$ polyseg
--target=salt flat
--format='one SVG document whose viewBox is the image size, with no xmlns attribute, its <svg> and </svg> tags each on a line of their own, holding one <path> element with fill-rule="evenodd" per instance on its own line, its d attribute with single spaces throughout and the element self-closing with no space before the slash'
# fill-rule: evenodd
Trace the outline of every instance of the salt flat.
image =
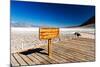
<svg viewBox="0 0 100 67">
<path fill-rule="evenodd" d="M 23 28 L 19 27 L 15 28 L 16 27 L 12 27 L 11 30 L 11 51 L 12 53 L 17 52 L 31 48 L 37 47 L 43 45 L 47 44 L 47 40 L 44 40 L 40 41 L 39 38 L 39 28 L 29 28 L 31 27 L 27 28 L 21 27 Z M 83 38 L 87 38 L 94 39 L 95 37 L 94 32 L 96 31 L 94 29 L 86 28 L 60 28 L 60 35 L 59 35 L 61 40 L 71 39 L 75 37 L 74 36 L 73 33 L 76 32 L 80 32 L 81 33 L 81 37 Z M 58 42 L 60 40 L 57 38 L 51 40 L 54 42 Z"/>
</svg>

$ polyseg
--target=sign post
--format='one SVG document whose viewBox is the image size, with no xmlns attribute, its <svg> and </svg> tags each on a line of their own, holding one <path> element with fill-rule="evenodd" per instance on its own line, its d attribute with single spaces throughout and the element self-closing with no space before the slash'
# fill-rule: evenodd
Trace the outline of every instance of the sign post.
<svg viewBox="0 0 100 67">
<path fill-rule="evenodd" d="M 52 52 L 51 45 L 52 47 L 51 43 L 51 39 L 54 38 L 59 37 L 59 28 L 40 28 L 39 31 L 39 39 L 42 40 L 48 40 L 48 56 L 51 57 L 52 53 Z"/>
<path fill-rule="evenodd" d="M 52 53 L 51 49 L 52 51 L 51 46 L 51 39 L 48 39 L 48 56 L 51 57 L 51 53 L 52 55 L 51 51 Z"/>
</svg>

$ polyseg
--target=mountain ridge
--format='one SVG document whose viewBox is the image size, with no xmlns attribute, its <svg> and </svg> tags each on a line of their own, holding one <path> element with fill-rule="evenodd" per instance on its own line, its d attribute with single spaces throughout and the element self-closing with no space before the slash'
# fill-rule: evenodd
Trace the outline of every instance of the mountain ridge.
<svg viewBox="0 0 100 67">
<path fill-rule="evenodd" d="M 95 27 L 95 16 L 92 17 L 88 19 L 88 20 L 81 24 L 76 26 L 72 26 L 64 27 L 62 28 L 71 28 L 84 27 Z M 42 26 L 34 25 L 31 23 L 11 23 L 11 27 L 50 27 L 48 26 Z"/>
</svg>

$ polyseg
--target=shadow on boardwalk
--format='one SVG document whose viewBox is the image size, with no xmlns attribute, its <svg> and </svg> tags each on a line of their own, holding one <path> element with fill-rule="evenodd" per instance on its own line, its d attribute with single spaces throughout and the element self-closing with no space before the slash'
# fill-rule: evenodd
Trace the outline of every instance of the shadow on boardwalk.
<svg viewBox="0 0 100 67">
<path fill-rule="evenodd" d="M 34 48 L 36 49 L 32 49 L 22 52 L 20 52 L 20 54 L 27 55 L 34 53 L 38 53 L 46 55 L 49 55 L 46 53 L 41 51 L 45 50 L 42 48 Z"/>
</svg>

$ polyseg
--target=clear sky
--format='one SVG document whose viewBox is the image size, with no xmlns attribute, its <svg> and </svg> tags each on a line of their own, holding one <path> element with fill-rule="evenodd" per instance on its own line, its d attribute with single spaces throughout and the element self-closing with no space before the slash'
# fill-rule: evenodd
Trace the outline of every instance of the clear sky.
<svg viewBox="0 0 100 67">
<path fill-rule="evenodd" d="M 31 2 L 15 1 L 11 1 L 11 23 L 30 23 L 36 26 L 44 26 L 63 27 L 72 26 L 79 25 L 83 23 L 90 18 L 95 15 L 95 7 L 93 6 L 88 6 L 76 5 L 60 4 L 53 4 L 47 3 Z"/>
</svg>

